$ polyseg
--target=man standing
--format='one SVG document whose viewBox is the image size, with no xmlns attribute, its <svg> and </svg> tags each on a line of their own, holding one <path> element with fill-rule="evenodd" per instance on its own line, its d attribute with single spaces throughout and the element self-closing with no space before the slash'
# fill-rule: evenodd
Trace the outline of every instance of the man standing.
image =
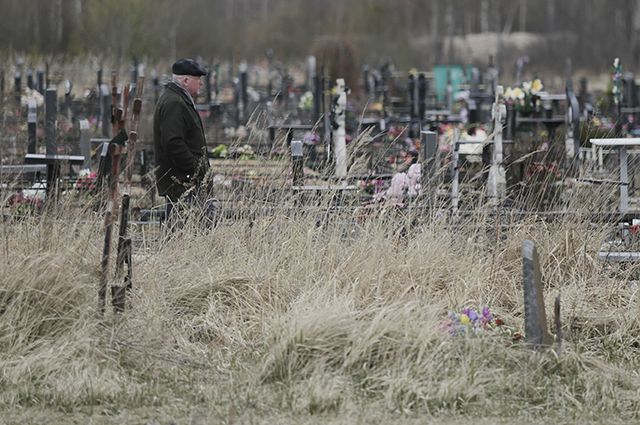
<svg viewBox="0 0 640 425">
<path fill-rule="evenodd" d="M 172 66 L 173 77 L 158 101 L 155 109 L 153 126 L 156 163 L 156 183 L 159 195 L 167 197 L 167 215 L 172 207 L 188 189 L 197 187 L 201 184 L 209 166 L 205 136 L 202 121 L 195 107 L 195 98 L 202 85 L 201 77 L 207 74 L 206 70 L 196 62 L 190 59 L 182 59 L 175 62 Z"/>
</svg>

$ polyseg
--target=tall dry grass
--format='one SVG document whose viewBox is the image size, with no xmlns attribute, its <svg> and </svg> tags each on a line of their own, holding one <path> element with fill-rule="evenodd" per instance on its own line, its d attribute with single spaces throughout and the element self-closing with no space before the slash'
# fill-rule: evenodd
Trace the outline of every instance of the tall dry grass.
<svg viewBox="0 0 640 425">
<path fill-rule="evenodd" d="M 321 199 L 316 208 L 298 209 L 284 187 L 263 203 L 257 202 L 250 214 L 221 221 L 216 228 L 203 232 L 192 217 L 186 228 L 170 237 L 141 244 L 134 254 L 134 286 L 125 315 L 97 314 L 97 291 L 103 226 L 99 213 L 77 208 L 74 200 L 35 216 L 2 222 L 0 264 L 0 410 L 8 423 L 36 421 L 45 411 L 62 421 L 138 422 L 175 419 L 178 423 L 237 422 L 317 422 L 321 417 L 335 421 L 378 423 L 413 420 L 424 415 L 440 418 L 489 417 L 549 421 L 595 420 L 614 417 L 634 422 L 640 416 L 638 375 L 639 333 L 637 289 L 628 282 L 637 278 L 637 267 L 615 268 L 597 261 L 597 250 L 614 226 L 592 226 L 587 218 L 569 214 L 557 221 L 496 219 L 479 208 L 474 216 L 452 220 L 414 210 L 399 214 L 392 209 L 366 220 L 355 220 L 351 210 L 333 210 L 328 215 Z M 489 306 L 513 332 L 524 330 L 520 243 L 533 238 L 540 250 L 548 317 L 556 294 L 562 297 L 563 351 L 533 352 L 502 333 L 491 332 L 469 337 L 451 337 L 439 328 L 448 311 L 470 306 Z"/>
</svg>

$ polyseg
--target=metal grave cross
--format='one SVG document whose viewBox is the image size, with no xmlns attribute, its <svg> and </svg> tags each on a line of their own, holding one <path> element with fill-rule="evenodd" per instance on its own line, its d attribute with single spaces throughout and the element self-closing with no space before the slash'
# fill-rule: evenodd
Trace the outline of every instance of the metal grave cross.
<svg viewBox="0 0 640 425">
<path fill-rule="evenodd" d="M 591 144 L 600 148 L 609 147 L 614 147 L 618 149 L 619 155 L 619 171 L 620 177 L 618 182 L 620 191 L 619 210 L 622 213 L 626 213 L 629 208 L 629 199 L 628 188 L 629 184 L 628 169 L 628 156 L 627 147 L 632 146 L 640 146 L 640 138 L 612 138 L 610 139 L 590 139 Z"/>
</svg>

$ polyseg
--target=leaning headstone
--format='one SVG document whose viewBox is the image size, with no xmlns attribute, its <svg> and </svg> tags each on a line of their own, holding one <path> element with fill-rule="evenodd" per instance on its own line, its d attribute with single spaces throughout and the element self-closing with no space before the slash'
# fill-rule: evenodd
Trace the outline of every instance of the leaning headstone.
<svg viewBox="0 0 640 425">
<path fill-rule="evenodd" d="M 522 247 L 523 263 L 524 311 L 525 309 L 525 342 L 535 349 L 538 349 L 551 344 L 551 338 L 547 330 L 547 326 L 543 294 L 543 289 L 541 273 L 538 255 L 534 242 L 530 240 L 525 240 Z"/>
</svg>

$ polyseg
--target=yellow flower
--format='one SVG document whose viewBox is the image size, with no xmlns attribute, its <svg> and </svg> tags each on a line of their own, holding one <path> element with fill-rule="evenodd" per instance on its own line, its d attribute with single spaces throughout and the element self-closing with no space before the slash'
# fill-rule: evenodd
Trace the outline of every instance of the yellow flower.
<svg viewBox="0 0 640 425">
<path fill-rule="evenodd" d="M 381 102 L 373 102 L 369 107 L 370 110 L 373 111 L 381 111 L 383 110 L 383 106 Z"/>
<path fill-rule="evenodd" d="M 513 97 L 516 99 L 524 99 L 525 95 L 524 91 L 521 88 L 517 87 L 514 89 L 513 90 Z"/>
<path fill-rule="evenodd" d="M 460 319 L 460 323 L 464 325 L 471 323 L 469 317 L 465 314 L 461 314 Z"/>
<path fill-rule="evenodd" d="M 513 94 L 513 89 L 510 87 L 508 87 L 504 93 L 505 100 L 506 99 L 515 99 L 514 95 Z"/>
<path fill-rule="evenodd" d="M 533 93 L 537 93 L 541 91 L 543 89 L 543 85 L 540 79 L 535 79 L 532 84 L 531 88 L 531 92 Z"/>
</svg>

